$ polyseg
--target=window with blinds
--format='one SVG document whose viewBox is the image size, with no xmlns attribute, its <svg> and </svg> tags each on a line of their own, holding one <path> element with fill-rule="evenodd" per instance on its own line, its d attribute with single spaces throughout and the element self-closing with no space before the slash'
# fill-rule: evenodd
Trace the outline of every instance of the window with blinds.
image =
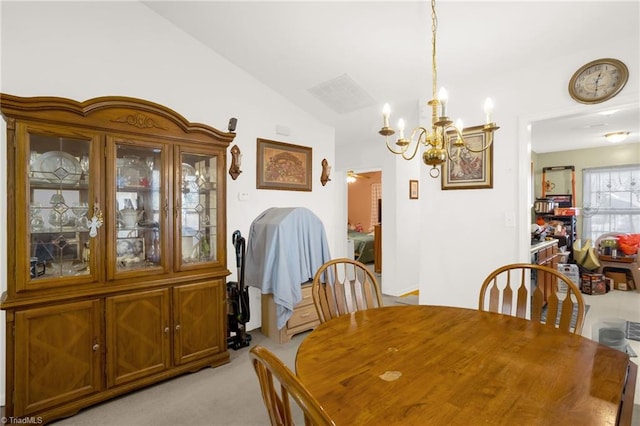
<svg viewBox="0 0 640 426">
<path fill-rule="evenodd" d="M 584 239 L 596 240 L 601 234 L 611 232 L 640 233 L 640 163 L 630 165 L 583 169 L 583 224 L 582 235 Z"/>
</svg>

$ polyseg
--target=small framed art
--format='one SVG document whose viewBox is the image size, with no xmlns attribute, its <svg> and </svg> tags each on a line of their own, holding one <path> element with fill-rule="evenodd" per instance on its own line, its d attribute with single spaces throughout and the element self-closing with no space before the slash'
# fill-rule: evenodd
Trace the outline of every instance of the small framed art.
<svg viewBox="0 0 640 426">
<path fill-rule="evenodd" d="M 418 199 L 419 197 L 419 181 L 417 180 L 410 180 L 409 183 L 409 199 Z"/>
</svg>

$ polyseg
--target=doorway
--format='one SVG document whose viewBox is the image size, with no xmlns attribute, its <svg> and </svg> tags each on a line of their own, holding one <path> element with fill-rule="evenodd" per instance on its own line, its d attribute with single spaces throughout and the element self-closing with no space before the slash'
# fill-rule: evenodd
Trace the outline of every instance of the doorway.
<svg viewBox="0 0 640 426">
<path fill-rule="evenodd" d="M 585 111 L 583 106 L 575 107 L 554 115 L 549 114 L 524 118 L 520 120 L 519 137 L 523 142 L 520 148 L 520 176 L 524 191 L 520 191 L 519 208 L 519 217 L 526 222 L 534 224 L 535 217 L 532 209 L 535 198 L 541 195 L 540 187 L 542 183 L 539 165 L 532 167 L 532 162 L 541 150 L 557 159 L 557 164 L 546 164 L 559 166 L 569 164 L 575 165 L 576 173 L 577 207 L 582 208 L 582 169 L 586 168 L 610 165 L 616 162 L 616 156 L 625 157 L 622 161 L 631 162 L 629 155 L 621 156 L 614 152 L 618 149 L 608 145 L 603 135 L 611 130 L 613 120 L 607 118 L 606 112 L 615 109 L 623 111 L 635 110 L 635 123 L 629 123 L 629 129 L 635 136 L 633 143 L 638 144 L 638 123 L 637 118 L 638 102 L 624 102 L 619 104 L 602 106 Z M 586 304 L 591 306 L 586 316 L 583 336 L 590 338 L 592 334 L 592 327 L 605 317 L 622 318 L 628 321 L 640 321 L 639 312 L 637 308 L 640 298 L 640 291 L 622 291 L 614 290 L 607 294 L 594 296 L 583 295 Z M 576 152 L 590 148 L 606 151 L 589 162 L 582 162 Z M 569 132 L 562 136 L 545 134 L 544 126 L 563 126 L 564 130 L 558 128 L 556 132 L 564 131 Z M 521 246 L 523 259 L 529 250 L 529 237 L 523 226 L 523 237 Z M 553 151 L 540 147 L 549 142 L 551 138 L 554 146 Z M 575 123 L 591 119 L 595 120 L 592 125 L 583 124 L 579 126 Z M 640 343 L 630 340 L 636 353 Z M 557 179 L 551 179 L 550 185 L 559 185 Z M 571 143 L 577 136 L 579 144 Z M 626 127 L 625 123 L 616 126 Z M 573 127 L 576 136 L 571 133 Z M 580 215 L 577 220 L 584 220 Z M 607 148 L 602 148 L 603 143 Z"/>
<path fill-rule="evenodd" d="M 379 274 L 381 270 L 381 232 L 382 210 L 382 171 L 356 172 L 351 171 L 347 173 L 348 184 L 347 193 L 348 244 L 349 250 L 348 256 L 365 264 Z"/>
</svg>

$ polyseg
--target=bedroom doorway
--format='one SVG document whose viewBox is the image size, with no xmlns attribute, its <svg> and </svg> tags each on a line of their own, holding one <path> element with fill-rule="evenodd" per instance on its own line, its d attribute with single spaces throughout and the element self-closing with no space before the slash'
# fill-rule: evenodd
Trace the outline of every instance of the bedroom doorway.
<svg viewBox="0 0 640 426">
<path fill-rule="evenodd" d="M 378 274 L 381 272 L 381 231 L 382 209 L 382 171 L 370 171 L 368 172 L 348 172 L 347 207 L 349 252 L 348 256 L 365 264 Z"/>
</svg>

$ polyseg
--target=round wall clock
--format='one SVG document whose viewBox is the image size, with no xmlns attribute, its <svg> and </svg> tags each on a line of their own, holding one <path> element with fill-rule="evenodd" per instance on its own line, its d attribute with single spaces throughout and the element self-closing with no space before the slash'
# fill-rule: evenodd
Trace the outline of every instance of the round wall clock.
<svg viewBox="0 0 640 426">
<path fill-rule="evenodd" d="M 579 102 L 587 104 L 599 103 L 607 100 L 615 96 L 625 85 L 628 79 L 628 69 L 624 63 L 616 59 L 604 58 L 592 61 L 584 65 L 574 73 L 569 83 L 569 92 L 572 98 Z"/>
</svg>

